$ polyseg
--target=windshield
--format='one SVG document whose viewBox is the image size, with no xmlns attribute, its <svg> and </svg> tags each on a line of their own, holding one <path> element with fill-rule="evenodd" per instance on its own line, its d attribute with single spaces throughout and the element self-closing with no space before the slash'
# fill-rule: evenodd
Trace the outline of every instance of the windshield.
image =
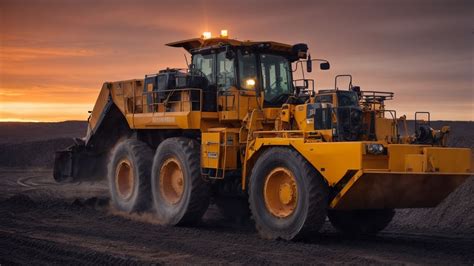
<svg viewBox="0 0 474 266">
<path fill-rule="evenodd" d="M 217 88 L 226 90 L 233 86 L 235 86 L 235 78 L 234 59 L 232 59 L 226 58 L 226 52 L 224 51 L 217 54 Z"/>
<path fill-rule="evenodd" d="M 264 99 L 266 104 L 275 105 L 280 105 L 285 102 L 292 91 L 291 76 L 288 60 L 282 56 L 270 54 L 260 54 L 260 60 L 262 76 L 262 88 L 264 92 Z"/>
<path fill-rule="evenodd" d="M 357 93 L 350 91 L 338 91 L 337 95 L 338 101 L 338 105 L 339 107 L 352 106 L 359 106 L 358 99 L 359 101 Z"/>
<path fill-rule="evenodd" d="M 241 88 L 246 89 L 255 89 L 256 82 L 257 78 L 256 59 L 256 58 L 255 54 L 244 51 L 239 50 L 238 54 L 239 58 L 239 70 L 240 82 Z"/>
<path fill-rule="evenodd" d="M 215 58 L 214 54 L 203 55 L 201 54 L 195 54 L 192 59 L 192 62 L 194 67 L 193 71 L 194 71 L 198 72 L 196 74 L 204 77 L 207 78 L 210 84 L 215 84 L 214 73 Z"/>
</svg>

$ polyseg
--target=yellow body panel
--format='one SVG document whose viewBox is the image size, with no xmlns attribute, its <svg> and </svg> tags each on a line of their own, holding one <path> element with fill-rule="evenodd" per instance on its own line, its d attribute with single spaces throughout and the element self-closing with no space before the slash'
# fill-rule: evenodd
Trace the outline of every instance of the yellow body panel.
<svg viewBox="0 0 474 266">
<path fill-rule="evenodd" d="M 209 168 L 216 169 L 220 168 L 219 165 L 219 159 L 221 155 L 220 152 L 220 142 L 221 144 L 220 137 L 220 132 L 206 132 L 202 133 L 201 154 L 201 164 L 202 168 Z"/>
<path fill-rule="evenodd" d="M 89 127 L 92 131 L 93 130 L 95 129 L 100 119 L 103 114 L 103 111 L 109 99 L 109 91 L 107 87 L 107 83 L 104 83 L 92 111 L 89 120 Z"/>
<path fill-rule="evenodd" d="M 214 112 L 203 112 L 199 109 L 194 111 L 190 95 L 190 91 L 201 91 L 196 89 L 187 89 L 175 90 L 175 95 L 179 94 L 180 100 L 176 101 L 169 100 L 166 104 L 162 103 L 157 103 L 155 107 L 146 105 L 146 99 L 147 95 L 143 93 L 143 79 L 135 79 L 131 80 L 104 83 L 89 120 L 89 126 L 94 128 L 103 114 L 104 110 L 110 96 L 113 102 L 123 114 L 127 121 L 130 128 L 135 129 L 198 129 L 205 130 L 210 127 L 215 127 L 219 125 L 218 120 L 218 113 Z"/>
<path fill-rule="evenodd" d="M 408 154 L 404 156 L 405 160 L 404 161 L 405 166 L 404 169 L 405 172 L 425 172 L 426 168 L 425 159 L 424 161 L 425 156 L 422 154 Z"/>
<path fill-rule="evenodd" d="M 239 149 L 238 129 L 220 128 L 214 128 L 209 132 L 203 132 L 201 136 L 201 164 L 202 168 L 221 169 L 229 169 L 227 170 L 237 169 L 237 161 Z"/>
<path fill-rule="evenodd" d="M 406 170 L 405 165 L 405 156 L 408 154 L 422 154 L 422 150 L 423 146 L 419 145 L 392 144 L 388 148 L 388 157 L 389 155 L 388 169 L 390 169 L 393 171 L 399 171 L 401 172 Z"/>
<path fill-rule="evenodd" d="M 396 135 L 396 130 L 395 126 L 393 119 L 390 119 L 382 117 L 376 117 L 375 120 L 375 133 L 378 141 L 384 141 L 388 143 L 392 143 L 394 139 L 395 141 Z"/>
<path fill-rule="evenodd" d="M 134 114 L 127 114 L 126 117 L 129 125 L 133 125 L 133 128 L 140 129 L 166 128 L 167 129 L 201 129 L 201 112 L 197 111 L 190 111 L 188 112 L 158 112 L 154 113 Z"/>
<path fill-rule="evenodd" d="M 111 96 L 114 102 L 121 111 L 121 112 L 125 114 L 130 113 L 139 113 L 143 112 L 143 99 L 142 95 L 143 91 L 143 79 L 134 79 L 125 81 L 111 82 L 107 84 L 110 90 Z"/>
<path fill-rule="evenodd" d="M 240 90 L 235 87 L 232 87 L 227 90 L 219 92 L 218 99 L 218 105 L 221 106 L 221 111 L 218 112 L 219 116 L 219 120 L 222 122 L 229 121 L 240 121 L 244 119 L 247 114 L 258 107 L 256 92 L 253 90 Z"/>
<path fill-rule="evenodd" d="M 313 142 L 307 142 L 302 138 L 257 138 L 254 145 L 250 150 L 248 158 L 252 157 L 254 153 L 264 146 L 290 146 L 297 150 L 303 157 L 307 159 L 309 163 L 315 167 L 327 181 L 329 185 L 334 185 L 345 175 L 348 170 L 356 170 L 360 169 L 362 165 L 363 143 L 359 142 L 343 142 L 335 143 Z"/>
<path fill-rule="evenodd" d="M 308 122 L 307 115 L 307 106 L 308 105 L 304 104 L 303 105 L 299 105 L 295 106 L 294 111 L 294 117 L 297 124 L 299 130 L 306 131 L 314 130 L 314 120 L 313 122 L 311 118 Z"/>
<path fill-rule="evenodd" d="M 426 167 L 426 172 L 471 172 L 471 150 L 466 148 L 453 148 L 431 147 L 423 147 L 424 160 Z"/>
</svg>

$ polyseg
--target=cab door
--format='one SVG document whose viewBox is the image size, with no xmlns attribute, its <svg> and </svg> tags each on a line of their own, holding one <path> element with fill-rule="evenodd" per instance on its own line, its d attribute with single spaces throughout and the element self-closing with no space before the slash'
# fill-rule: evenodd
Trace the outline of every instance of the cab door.
<svg viewBox="0 0 474 266">
<path fill-rule="evenodd" d="M 258 83 L 257 80 L 257 63 L 255 54 L 238 50 L 237 55 L 231 58 L 226 57 L 226 51 L 223 51 L 217 54 L 217 75 L 218 97 L 219 119 L 222 121 L 236 121 L 243 120 L 246 115 L 252 110 L 257 108 L 256 88 Z"/>
<path fill-rule="evenodd" d="M 217 101 L 216 97 L 217 93 L 216 80 L 216 56 L 213 52 L 209 54 L 197 54 L 193 55 L 193 67 L 196 75 L 204 77 L 206 79 L 206 83 L 202 89 L 202 111 L 209 112 L 217 112 Z"/>
<path fill-rule="evenodd" d="M 237 109 L 238 111 L 238 89 L 236 85 L 236 75 L 235 62 L 234 58 L 226 58 L 226 51 L 223 51 L 217 54 L 217 80 L 218 102 L 218 108 L 220 115 L 220 120 L 238 120 Z"/>
</svg>

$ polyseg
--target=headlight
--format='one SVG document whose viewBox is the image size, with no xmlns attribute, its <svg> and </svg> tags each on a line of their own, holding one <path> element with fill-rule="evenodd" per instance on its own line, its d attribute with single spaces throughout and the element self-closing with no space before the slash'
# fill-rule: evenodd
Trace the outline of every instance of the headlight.
<svg viewBox="0 0 474 266">
<path fill-rule="evenodd" d="M 382 144 L 372 143 L 368 143 L 370 144 L 366 144 L 366 147 L 367 153 L 376 155 L 383 154 L 384 150 L 384 148 Z"/>
<path fill-rule="evenodd" d="M 246 83 L 247 88 L 253 88 L 255 86 L 256 82 L 254 79 L 248 79 L 247 78 Z"/>
</svg>

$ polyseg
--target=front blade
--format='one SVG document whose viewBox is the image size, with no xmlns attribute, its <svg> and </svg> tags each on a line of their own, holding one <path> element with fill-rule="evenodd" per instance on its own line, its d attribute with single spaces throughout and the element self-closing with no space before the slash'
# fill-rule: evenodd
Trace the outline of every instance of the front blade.
<svg viewBox="0 0 474 266">
<path fill-rule="evenodd" d="M 367 172 L 359 171 L 352 177 L 331 203 L 330 207 L 336 209 L 372 209 L 395 208 L 418 208 L 435 207 L 464 182 L 472 174 L 468 173 L 425 173 L 393 172 Z"/>
</svg>

